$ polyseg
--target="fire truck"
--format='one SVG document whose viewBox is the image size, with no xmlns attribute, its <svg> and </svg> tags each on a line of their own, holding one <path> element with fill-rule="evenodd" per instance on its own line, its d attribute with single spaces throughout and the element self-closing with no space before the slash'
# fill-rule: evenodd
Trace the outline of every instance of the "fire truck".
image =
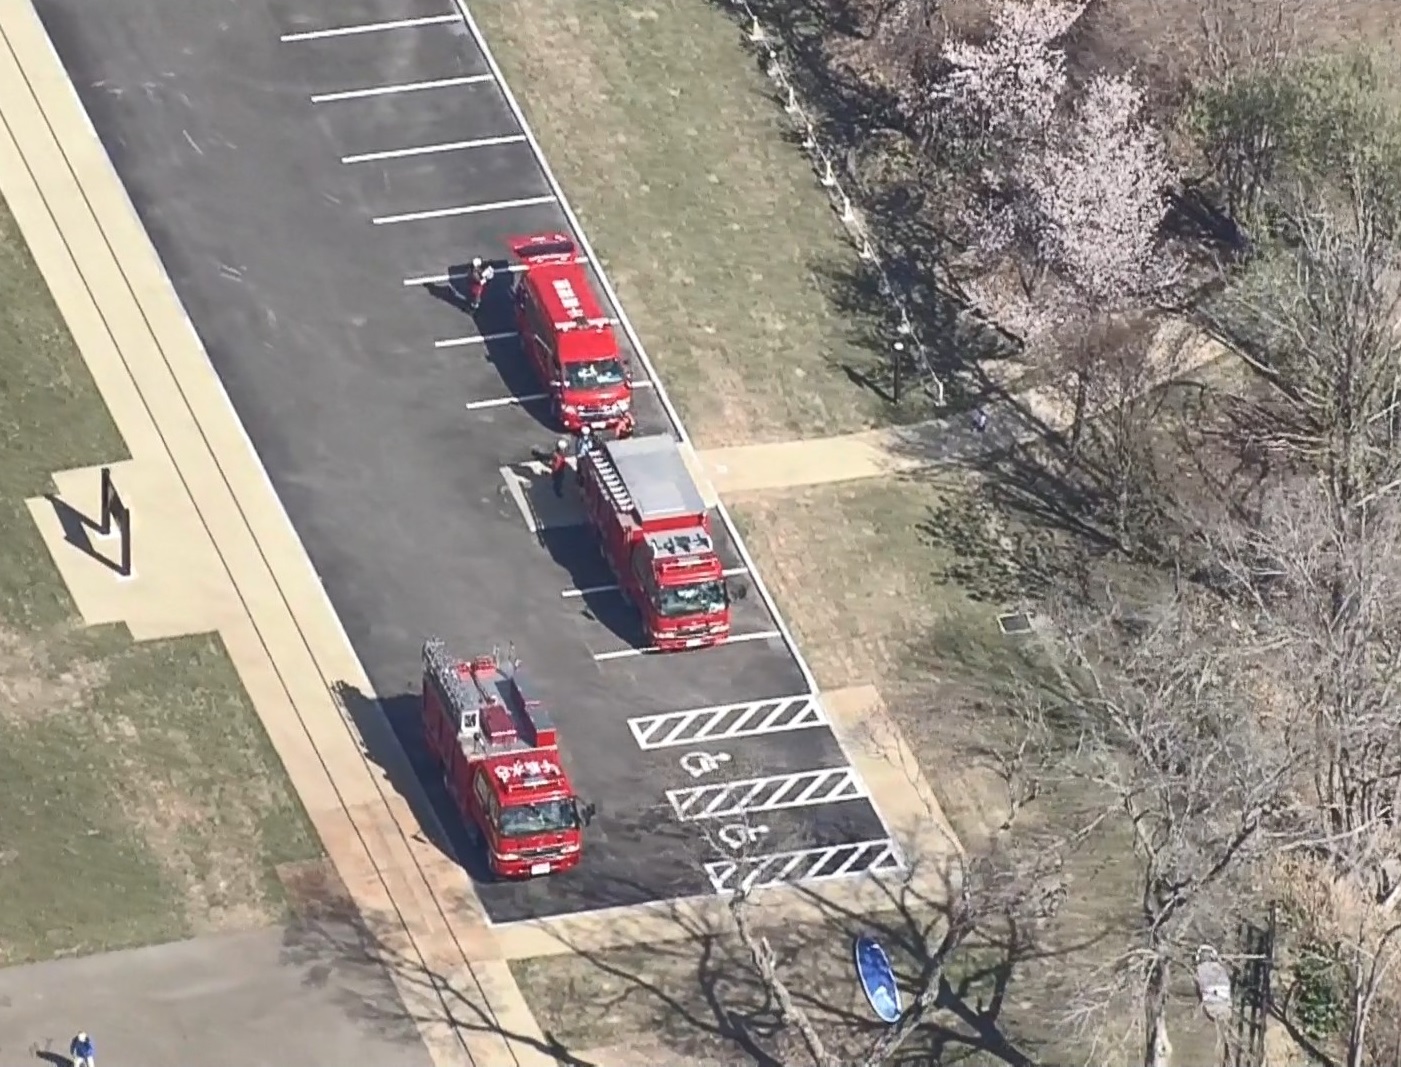
<svg viewBox="0 0 1401 1067">
<path fill-rule="evenodd" d="M 608 441 L 597 440 L 579 457 L 577 472 L 586 513 L 620 588 L 642 614 L 648 643 L 663 652 L 710 646 L 725 640 L 730 634 L 730 594 L 714 543 L 706 507 L 673 437 L 662 434 Z"/>
<path fill-rule="evenodd" d="M 582 850 L 582 828 L 592 820 L 594 809 L 579 802 L 561 760 L 555 726 L 544 708 L 525 694 L 517 659 L 493 654 L 464 661 L 451 657 L 442 641 L 430 640 L 423 645 L 422 717 L 427 746 L 474 843 L 485 846 L 491 872 L 501 878 L 531 877 L 566 871 L 578 865 Z"/>
<path fill-rule="evenodd" d="M 632 404 L 632 377 L 620 354 L 612 322 L 604 314 L 590 287 L 575 244 L 566 234 L 552 233 L 513 239 L 508 243 L 525 267 L 513 290 L 518 332 L 527 358 L 550 397 L 555 418 L 565 429 L 576 434 L 585 424 L 596 430 L 615 430 L 625 421 Z"/>
</svg>

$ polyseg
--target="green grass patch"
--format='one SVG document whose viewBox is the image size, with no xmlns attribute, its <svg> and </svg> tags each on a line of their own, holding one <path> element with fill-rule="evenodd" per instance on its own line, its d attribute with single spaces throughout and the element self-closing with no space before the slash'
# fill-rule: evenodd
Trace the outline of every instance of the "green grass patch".
<svg viewBox="0 0 1401 1067">
<path fill-rule="evenodd" d="M 5 547 L 0 584 L 0 896 L 0 964 L 171 940 L 209 930 L 254 925 L 280 918 L 284 909 L 276 865 L 320 856 L 319 845 L 217 635 L 135 644 L 122 626 L 84 628 L 23 501 L 53 490 L 51 472 L 126 458 L 127 451 L 10 216 L 0 202 L 0 541 Z"/>
<path fill-rule="evenodd" d="M 893 417 L 884 401 L 851 378 L 875 372 L 891 340 L 877 320 L 880 306 L 802 149 L 794 142 L 769 80 L 742 44 L 741 28 L 707 0 L 536 0 L 527 19 L 512 4 L 483 4 L 474 12 L 648 349 L 699 442 L 710 445 L 819 436 L 871 427 Z"/>
</svg>

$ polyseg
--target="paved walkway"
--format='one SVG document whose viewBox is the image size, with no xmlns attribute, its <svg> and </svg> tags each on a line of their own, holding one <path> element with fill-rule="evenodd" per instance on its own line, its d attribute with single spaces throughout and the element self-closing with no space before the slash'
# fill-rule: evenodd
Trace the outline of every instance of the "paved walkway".
<svg viewBox="0 0 1401 1067">
<path fill-rule="evenodd" d="M 116 468 L 117 485 L 134 512 L 135 578 L 125 583 L 70 544 L 56 514 L 30 502 L 80 607 L 91 622 L 126 620 L 138 638 L 217 628 L 281 758 L 354 902 L 382 941 L 394 980 L 438 1067 L 552 1064 L 538 1027 L 486 929 L 478 903 L 462 871 L 422 839 L 407 803 L 370 762 L 332 693 L 337 683 L 371 690 L 308 560 L 28 0 L 0 0 L 0 186 L 134 458 Z M 70 502 L 97 502 L 97 479 L 91 471 L 60 474 L 57 483 Z"/>
<path fill-rule="evenodd" d="M 692 466 L 709 501 L 738 492 L 755 492 L 913 474 L 937 464 L 964 462 L 1046 433 L 1068 430 L 1073 420 L 1073 409 L 1061 393 L 1041 386 L 992 401 L 984 407 L 990 419 L 986 431 L 976 431 L 968 414 L 936 419 L 908 427 L 874 430 L 832 437 L 702 450 Z M 1163 382 L 1179 379 L 1224 357 L 1227 349 L 1181 322 L 1171 321 L 1159 328 L 1150 358 L 1157 371 L 1152 379 Z"/>
</svg>

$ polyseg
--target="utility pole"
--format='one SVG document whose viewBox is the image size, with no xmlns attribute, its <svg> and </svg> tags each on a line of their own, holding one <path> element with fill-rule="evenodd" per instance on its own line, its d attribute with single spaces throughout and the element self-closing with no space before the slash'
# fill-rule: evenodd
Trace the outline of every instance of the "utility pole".
<svg viewBox="0 0 1401 1067">
<path fill-rule="evenodd" d="M 903 370 L 905 346 L 903 341 L 895 341 L 893 345 L 893 387 L 892 392 L 894 405 L 898 406 L 901 402 L 903 378 Z"/>
</svg>

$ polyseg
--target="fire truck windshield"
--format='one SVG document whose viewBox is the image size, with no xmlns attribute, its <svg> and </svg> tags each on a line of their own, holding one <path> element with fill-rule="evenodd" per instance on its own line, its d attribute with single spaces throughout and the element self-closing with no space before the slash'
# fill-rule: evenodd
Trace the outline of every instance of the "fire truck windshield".
<svg viewBox="0 0 1401 1067">
<path fill-rule="evenodd" d="M 657 592 L 656 605 L 660 614 L 665 617 L 676 617 L 697 614 L 709 614 L 723 610 L 728 602 L 728 596 L 724 581 L 713 580 L 704 582 L 678 586 L 662 587 Z"/>
<path fill-rule="evenodd" d="M 574 802 L 569 799 L 556 799 L 530 804 L 507 806 L 500 809 L 499 828 L 500 834 L 507 838 L 576 829 L 580 826 Z"/>
<path fill-rule="evenodd" d="M 610 387 L 622 384 L 626 378 L 625 370 L 617 357 L 597 360 L 566 363 L 563 368 L 568 389 L 591 390 Z"/>
</svg>

